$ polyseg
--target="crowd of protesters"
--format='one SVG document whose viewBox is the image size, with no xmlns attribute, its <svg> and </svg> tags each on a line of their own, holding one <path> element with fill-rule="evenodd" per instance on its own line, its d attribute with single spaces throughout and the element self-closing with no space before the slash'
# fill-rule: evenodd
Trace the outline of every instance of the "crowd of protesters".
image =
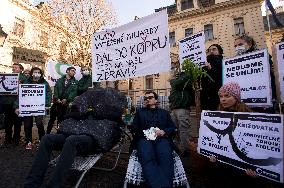
<svg viewBox="0 0 284 188">
<path fill-rule="evenodd" d="M 135 148 L 138 150 L 138 157 L 142 167 L 148 187 L 171 187 L 174 167 L 171 155 L 175 147 L 172 138 L 176 125 L 178 132 L 178 147 L 184 157 L 190 156 L 190 149 L 189 144 L 192 139 L 190 116 L 190 106 L 194 106 L 194 94 L 190 85 L 185 85 L 188 79 L 184 73 L 180 71 L 172 77 L 170 82 L 171 86 L 171 91 L 169 99 L 171 113 L 158 109 L 156 104 L 158 97 L 155 92 L 146 92 L 144 99 L 147 108 L 137 111 L 133 123 L 132 131 L 134 135 Z M 27 151 L 32 149 L 32 132 L 33 120 L 34 118 L 38 129 L 39 141 L 46 134 L 50 134 L 56 119 L 58 125 L 63 121 L 69 107 L 76 97 L 82 94 L 92 86 L 92 80 L 90 71 L 88 67 L 81 67 L 82 78 L 78 81 L 75 79 L 76 69 L 72 67 L 67 68 L 66 75 L 62 76 L 55 84 L 54 89 L 53 98 L 51 89 L 47 81 L 43 77 L 44 73 L 40 68 L 34 67 L 29 71 L 25 71 L 22 65 L 15 63 L 13 66 L 13 73 L 19 73 L 19 83 L 28 84 L 44 84 L 46 89 L 46 108 L 50 107 L 50 117 L 46 131 L 44 129 L 43 122 L 44 116 L 19 117 L 18 101 L 17 96 L 0 96 L 0 102 L 5 115 L 5 139 L 3 146 L 10 146 L 12 143 L 18 145 L 20 140 L 20 134 L 22 122 L 24 123 L 25 141 Z M 223 49 L 219 44 L 212 44 L 207 50 L 207 62 L 203 68 L 212 79 L 202 78 L 201 103 L 202 110 L 238 112 L 253 112 L 275 113 L 273 108 L 255 108 L 251 109 L 245 104 L 241 102 L 241 90 L 239 85 L 234 82 L 227 83 L 223 85 L 222 81 L 223 69 L 222 71 Z M 235 52 L 236 56 L 253 52 L 258 50 L 255 42 L 250 36 L 241 36 L 235 39 Z M 157 141 L 150 141 L 144 138 L 143 130 L 149 129 L 151 127 L 157 127 L 160 129 L 156 133 Z M 273 65 L 270 56 L 270 71 L 272 95 L 273 101 L 276 101 L 275 79 Z M 247 169 L 246 174 L 253 177 L 257 176 L 255 170 Z M 215 162 L 218 160 L 215 156 L 211 156 L 210 161 Z"/>
<path fill-rule="evenodd" d="M 25 142 L 25 146 L 27 150 L 31 150 L 33 146 L 32 132 L 33 122 L 35 119 L 35 123 L 38 129 L 39 142 L 45 134 L 50 134 L 56 119 L 58 125 L 63 120 L 67 110 L 69 104 L 73 102 L 74 98 L 88 90 L 88 88 L 92 86 L 90 71 L 88 67 L 82 67 L 81 71 L 82 77 L 78 82 L 75 78 L 76 70 L 74 67 L 68 67 L 65 75 L 58 79 L 55 85 L 53 95 L 51 88 L 49 84 L 45 79 L 43 70 L 37 67 L 34 67 L 30 70 L 24 70 L 24 67 L 20 64 L 14 63 L 12 67 L 12 73 L 19 73 L 19 84 L 44 84 L 46 89 L 45 94 L 46 99 L 45 104 L 46 109 L 50 109 L 50 117 L 46 131 L 45 132 L 44 125 L 44 116 L 42 115 L 37 116 L 19 117 L 19 104 L 18 95 L 1 95 L 0 98 L 1 109 L 4 115 L 5 139 L 1 147 L 8 147 L 12 145 L 19 145 L 20 141 L 20 135 L 22 123 L 24 124 Z"/>
</svg>

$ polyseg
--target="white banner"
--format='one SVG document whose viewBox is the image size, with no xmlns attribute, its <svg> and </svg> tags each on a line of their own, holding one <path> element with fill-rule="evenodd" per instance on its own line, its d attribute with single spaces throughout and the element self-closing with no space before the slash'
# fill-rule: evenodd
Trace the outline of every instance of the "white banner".
<svg viewBox="0 0 284 188">
<path fill-rule="evenodd" d="M 92 40 L 92 56 L 93 82 L 122 80 L 129 78 L 154 74 L 169 71 L 171 66 L 169 42 L 168 23 L 168 19 L 166 10 L 161 11 L 122 26 L 97 33 L 94 33 Z"/>
<path fill-rule="evenodd" d="M 46 94 L 45 85 L 43 84 L 20 84 L 19 87 L 19 112 L 20 110 L 19 116 L 23 117 L 24 116 L 32 116 L 45 115 L 45 104 Z"/>
<path fill-rule="evenodd" d="M 204 32 L 200 32 L 190 36 L 179 41 L 179 54 L 181 65 L 185 59 L 189 59 L 196 64 L 200 66 L 204 66 L 206 61 L 205 39 L 205 37 Z"/>
<path fill-rule="evenodd" d="M 272 106 L 271 82 L 270 79 L 270 69 L 267 50 L 265 49 L 259 51 L 239 56 L 223 60 L 223 82 L 224 84 L 228 82 L 234 81 L 240 84 L 241 90 L 241 97 L 242 101 L 248 105 L 252 106 L 267 107 Z"/>
<path fill-rule="evenodd" d="M 210 111 L 203 111 L 200 123 L 198 146 L 198 152 L 203 155 L 210 157 L 212 155 L 216 157 L 218 161 L 231 165 L 243 170 L 250 169 L 256 171 L 259 176 L 278 182 L 283 182 L 283 116 L 274 114 L 246 113 L 238 113 Z"/>
<path fill-rule="evenodd" d="M 66 75 L 66 69 L 69 67 L 73 66 L 76 70 L 75 78 L 78 80 L 79 80 L 82 78 L 81 69 L 79 66 L 74 66 L 70 64 L 66 64 L 55 62 L 57 61 L 49 60 L 47 64 L 46 65 L 46 69 L 45 73 L 46 79 L 50 86 L 55 86 L 56 81 L 64 75 Z"/>
<path fill-rule="evenodd" d="M 278 66 L 279 78 L 280 88 L 281 100 L 283 104 L 284 102 L 284 42 L 281 43 L 277 44 L 276 43 L 276 48 L 277 58 Z"/>
<path fill-rule="evenodd" d="M 9 73 L 11 74 L 4 73 L 0 73 L 0 95 L 18 95 L 18 90 L 19 78 L 19 74 L 15 73 Z"/>
</svg>

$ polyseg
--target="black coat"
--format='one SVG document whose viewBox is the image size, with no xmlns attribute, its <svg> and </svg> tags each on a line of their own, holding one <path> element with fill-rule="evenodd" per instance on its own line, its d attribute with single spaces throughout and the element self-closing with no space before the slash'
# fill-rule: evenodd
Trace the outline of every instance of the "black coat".
<svg viewBox="0 0 284 188">
<path fill-rule="evenodd" d="M 207 61 L 211 66 L 211 70 L 206 67 L 203 68 L 207 73 L 213 80 L 213 82 L 208 78 L 203 78 L 202 81 L 201 102 L 201 106 L 202 110 L 217 110 L 219 102 L 219 98 L 218 93 L 219 90 L 222 85 L 222 66 L 223 56 L 218 56 L 211 55 L 207 56 Z"/>
</svg>

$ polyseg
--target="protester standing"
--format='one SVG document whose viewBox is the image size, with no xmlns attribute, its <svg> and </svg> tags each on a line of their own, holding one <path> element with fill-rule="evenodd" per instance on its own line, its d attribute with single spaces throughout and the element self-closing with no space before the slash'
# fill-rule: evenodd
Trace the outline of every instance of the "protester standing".
<svg viewBox="0 0 284 188">
<path fill-rule="evenodd" d="M 50 120 L 49 120 L 47 129 L 46 134 L 50 134 L 51 131 L 55 120 L 57 116 L 57 122 L 58 124 L 63 120 L 67 110 L 68 105 L 73 102 L 74 98 L 77 96 L 78 84 L 77 80 L 75 79 L 76 69 L 73 67 L 68 67 L 66 71 L 66 75 L 62 76 L 56 83 L 54 89 L 54 98 L 53 100 L 54 102 L 51 108 L 50 115 Z"/>
<path fill-rule="evenodd" d="M 4 119 L 5 131 L 5 135 L 4 146 L 7 146 L 13 142 L 16 145 L 18 145 L 20 140 L 20 134 L 21 130 L 22 118 L 18 117 L 16 113 L 15 112 L 15 102 L 18 98 L 18 95 L 3 95 L 0 99 L 0 103 L 1 103 L 3 108 L 5 117 Z M 14 73 L 18 73 L 19 75 L 19 84 L 23 84 L 26 79 L 25 75 L 21 72 L 25 69 L 24 68 L 21 64 L 15 63 L 12 66 L 12 72 Z M 13 125 L 14 127 L 14 135 L 13 132 Z"/>
<path fill-rule="evenodd" d="M 81 67 L 81 71 L 82 77 L 78 82 L 78 96 L 82 94 L 83 93 L 88 90 L 89 87 L 92 87 L 92 77 L 90 73 L 90 69 L 86 66 L 82 66 L 84 67 Z"/>
<path fill-rule="evenodd" d="M 222 47 L 218 44 L 212 44 L 207 50 L 207 61 L 204 67 L 203 68 L 212 79 L 212 80 L 207 77 L 203 77 L 202 80 L 202 88 L 200 96 L 201 98 L 201 106 L 202 110 L 213 110 L 211 111 L 217 110 L 217 109 L 219 102 L 218 91 L 219 89 L 222 85 L 222 67 L 223 55 L 223 51 Z"/>
<path fill-rule="evenodd" d="M 28 116 L 23 118 L 24 120 L 25 141 L 26 143 L 26 150 L 31 150 L 32 148 L 32 132 L 33 122 L 33 118 L 35 119 L 36 125 L 38 129 L 39 141 L 41 140 L 45 133 L 43 122 L 44 116 L 42 115 L 38 115 L 40 116 Z M 45 107 L 50 107 L 51 102 L 52 92 L 50 87 L 48 83 L 44 78 L 43 76 L 43 72 L 40 68 L 36 67 L 33 67 L 30 72 L 30 77 L 23 83 L 26 84 L 44 84 L 45 86 Z"/>
<path fill-rule="evenodd" d="M 237 37 L 235 40 L 235 54 L 237 55 L 241 55 L 253 52 L 258 50 L 256 43 L 252 37 L 245 35 L 244 35 Z M 271 81 L 271 85 L 272 99 L 274 103 L 276 100 L 276 88 L 275 81 L 274 68 L 271 55 L 269 55 L 270 74 Z M 259 112 L 274 113 L 274 109 L 273 108 L 267 109 L 256 107 L 258 108 L 254 108 L 254 110 Z"/>
<path fill-rule="evenodd" d="M 170 107 L 171 111 L 171 117 L 175 124 L 178 128 L 179 137 L 178 139 L 180 148 L 184 157 L 188 157 L 190 153 L 189 144 L 192 134 L 191 135 L 190 113 L 190 106 L 193 102 L 192 97 L 193 93 L 191 85 L 189 84 L 186 85 L 188 79 L 184 73 L 178 73 L 174 78 L 170 80 L 171 88 L 171 92 L 169 98 Z"/>
</svg>

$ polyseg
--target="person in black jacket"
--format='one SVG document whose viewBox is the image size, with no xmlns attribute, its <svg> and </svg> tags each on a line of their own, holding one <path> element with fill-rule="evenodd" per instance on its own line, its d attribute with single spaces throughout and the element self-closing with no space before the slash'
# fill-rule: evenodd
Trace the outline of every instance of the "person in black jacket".
<svg viewBox="0 0 284 188">
<path fill-rule="evenodd" d="M 87 91 L 89 87 L 92 87 L 92 76 L 91 76 L 89 68 L 86 66 L 82 66 L 81 69 L 82 77 L 78 82 L 78 91 L 77 95 L 79 96 L 80 95 L 86 91 Z"/>
<path fill-rule="evenodd" d="M 144 99 L 146 107 L 139 109 L 136 114 L 133 121 L 133 126 L 132 131 L 134 135 L 134 141 L 137 149 L 138 155 L 138 159 L 142 167 L 142 171 L 146 181 L 147 186 L 153 188 L 168 187 L 172 187 L 174 172 L 174 163 L 172 154 L 174 146 L 171 136 L 174 134 L 176 128 L 170 116 L 169 112 L 163 109 L 157 108 L 157 102 L 158 96 L 154 91 L 149 91 L 145 93 Z M 149 137 L 144 136 L 145 132 L 143 132 L 152 128 L 159 128 L 154 131 L 155 138 L 149 141 Z"/>
<path fill-rule="evenodd" d="M 212 79 L 211 81 L 208 77 L 202 79 L 201 103 L 201 106 L 202 110 L 217 110 L 217 109 L 219 102 L 218 90 L 222 85 L 222 68 L 223 54 L 223 50 L 221 46 L 217 44 L 212 44 L 207 50 L 207 60 L 206 64 L 203 68 Z"/>
</svg>

